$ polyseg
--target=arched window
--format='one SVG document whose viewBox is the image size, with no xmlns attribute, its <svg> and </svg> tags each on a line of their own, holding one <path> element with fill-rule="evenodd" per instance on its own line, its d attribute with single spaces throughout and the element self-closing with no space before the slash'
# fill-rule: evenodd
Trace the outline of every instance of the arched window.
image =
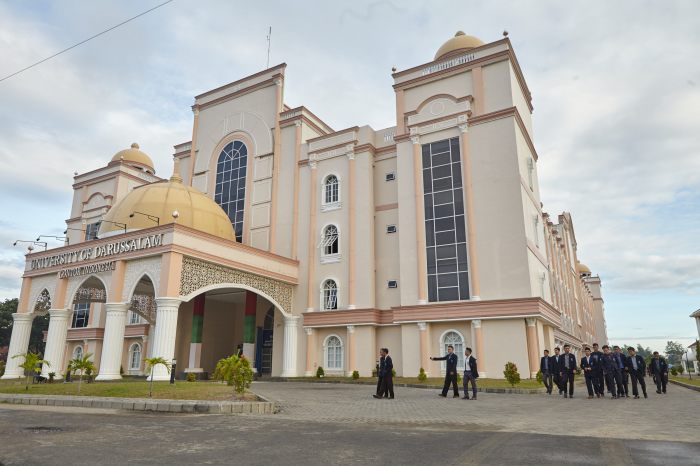
<svg viewBox="0 0 700 466">
<path fill-rule="evenodd" d="M 217 165 L 215 195 L 214 199 L 225 211 L 231 221 L 238 242 L 242 242 L 243 223 L 245 203 L 245 195 L 248 149 L 242 141 L 233 141 L 225 146 L 219 156 Z"/>
<path fill-rule="evenodd" d="M 334 225 L 329 225 L 325 227 L 323 233 L 323 237 L 321 245 L 323 255 L 328 256 L 335 255 L 339 254 L 339 237 L 338 228 Z"/>
<path fill-rule="evenodd" d="M 343 347 L 340 338 L 334 335 L 331 335 L 326 339 L 325 348 L 326 355 L 325 360 L 326 369 L 331 370 L 342 370 L 344 357 L 343 352 Z"/>
<path fill-rule="evenodd" d="M 324 185 L 324 204 L 328 205 L 335 204 L 339 204 L 339 181 L 336 175 L 331 175 L 326 178 Z"/>
<path fill-rule="evenodd" d="M 139 343 L 135 343 L 130 346 L 129 351 L 129 370 L 139 370 L 141 365 L 141 346 Z"/>
<path fill-rule="evenodd" d="M 454 349 L 455 354 L 457 354 L 458 358 L 458 370 L 463 370 L 464 364 L 464 339 L 456 330 L 450 330 L 443 334 L 441 344 L 443 355 L 448 353 L 447 347 L 451 345 Z M 443 361 L 443 371 L 445 368 L 445 364 Z"/>
<path fill-rule="evenodd" d="M 73 359 L 82 359 L 83 355 L 83 350 L 82 346 L 76 346 L 73 351 Z"/>
<path fill-rule="evenodd" d="M 337 309 L 337 298 L 338 288 L 336 283 L 333 279 L 328 279 L 323 283 L 322 290 L 322 309 L 327 310 L 332 310 Z"/>
</svg>

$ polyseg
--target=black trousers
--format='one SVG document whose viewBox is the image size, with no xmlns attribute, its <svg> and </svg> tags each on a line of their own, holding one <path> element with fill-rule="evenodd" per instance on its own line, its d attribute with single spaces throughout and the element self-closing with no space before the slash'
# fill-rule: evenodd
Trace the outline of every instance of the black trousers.
<svg viewBox="0 0 700 466">
<path fill-rule="evenodd" d="M 564 389 L 565 395 L 568 387 L 568 393 L 571 397 L 574 392 L 574 371 L 566 371 L 562 373 L 562 378 Z"/>
<path fill-rule="evenodd" d="M 553 380 L 559 391 L 559 393 L 563 393 L 565 391 L 565 387 L 563 383 L 563 379 L 559 373 L 558 372 L 553 375 Z"/>
<path fill-rule="evenodd" d="M 604 376 L 605 382 L 609 391 L 613 397 L 617 396 L 616 383 L 615 377 L 614 375 L 614 371 L 608 371 L 610 372 L 605 372 Z"/>
<path fill-rule="evenodd" d="M 589 396 L 593 396 L 595 392 L 597 395 L 597 388 L 594 388 L 595 379 L 594 375 L 591 372 L 585 371 L 584 372 L 585 381 L 588 393 Z"/>
<path fill-rule="evenodd" d="M 381 377 L 381 384 L 380 391 L 379 395 L 385 397 L 394 398 L 393 379 L 392 374 Z"/>
<path fill-rule="evenodd" d="M 662 391 L 660 392 L 666 393 L 666 388 L 668 380 L 668 378 L 667 374 L 656 374 L 656 381 L 657 391 Z"/>
<path fill-rule="evenodd" d="M 599 395 L 604 395 L 605 391 L 605 378 L 603 372 L 604 371 L 594 371 L 593 373 L 595 389 L 596 393 L 601 394 Z"/>
<path fill-rule="evenodd" d="M 632 391 L 634 396 L 638 396 L 639 394 L 637 386 L 638 382 L 641 387 L 644 395 L 647 395 L 646 389 L 646 385 L 644 375 L 633 371 L 629 373 L 632 383 Z"/>
<path fill-rule="evenodd" d="M 615 370 L 614 375 L 617 385 L 617 389 L 618 395 L 623 395 L 628 396 L 628 373 L 621 369 L 617 369 L 619 370 Z"/>
<path fill-rule="evenodd" d="M 464 395 L 467 399 L 469 397 L 468 392 L 468 385 L 471 381 L 473 396 L 475 399 L 477 394 L 477 389 L 476 378 L 473 376 L 471 371 L 464 371 L 463 379 L 463 383 Z"/>
<path fill-rule="evenodd" d="M 382 386 L 383 378 L 382 376 L 378 376 L 378 380 L 376 389 L 376 393 L 378 396 L 382 396 L 382 392 L 381 390 Z"/>
<path fill-rule="evenodd" d="M 543 384 L 545 385 L 548 394 L 552 394 L 553 382 L 553 375 L 549 372 L 543 372 L 542 375 Z"/>
<path fill-rule="evenodd" d="M 452 385 L 455 397 L 459 395 L 457 380 L 457 373 L 455 372 L 453 373 L 447 372 L 445 378 L 444 386 L 442 392 L 443 395 L 446 396 L 449 390 L 450 384 Z"/>
</svg>

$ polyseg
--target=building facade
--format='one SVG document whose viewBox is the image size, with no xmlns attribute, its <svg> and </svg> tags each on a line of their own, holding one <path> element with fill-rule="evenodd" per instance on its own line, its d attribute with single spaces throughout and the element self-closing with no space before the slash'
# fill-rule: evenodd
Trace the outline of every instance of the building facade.
<svg viewBox="0 0 700 466">
<path fill-rule="evenodd" d="M 441 354 L 452 344 L 461 356 L 465 347 L 472 347 L 485 377 L 502 377 L 503 364 L 512 360 L 526 377 L 536 374 L 542 350 L 568 343 L 578 352 L 584 344 L 607 341 L 600 279 L 578 260 L 572 217 L 566 212 L 554 219 L 542 210 L 531 118 L 531 96 L 508 37 L 488 44 L 460 32 L 440 48 L 433 61 L 393 74 L 397 125 L 378 130 L 362 125 L 335 131 L 305 107 L 291 108 L 284 103 L 285 63 L 194 97 L 192 140 L 175 146 L 173 175 L 168 179 L 157 177 L 151 159 L 136 145 L 117 153 L 105 167 L 76 176 L 65 247 L 28 253 L 9 354 L 25 352 L 33 316 L 51 313 L 44 357 L 61 378 L 70 358 L 91 353 L 101 380 L 119 379 L 121 374 L 144 374 L 143 360 L 147 355 L 177 360 L 178 372 L 211 373 L 217 360 L 241 349 L 263 376 L 312 376 L 320 366 L 329 374 L 370 376 L 380 347 L 389 347 L 398 376 L 417 376 L 421 367 L 435 377 L 445 369 L 428 356 Z M 9 359 L 5 379 L 22 376 L 16 360 Z M 154 378 L 164 380 L 169 375 L 159 366 Z"/>
</svg>

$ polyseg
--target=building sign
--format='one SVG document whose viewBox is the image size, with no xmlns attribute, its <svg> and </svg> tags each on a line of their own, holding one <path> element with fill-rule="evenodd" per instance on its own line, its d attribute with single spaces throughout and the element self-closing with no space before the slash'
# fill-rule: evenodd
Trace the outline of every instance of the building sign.
<svg viewBox="0 0 700 466">
<path fill-rule="evenodd" d="M 58 278 L 60 279 L 74 277 L 115 270 L 116 266 L 116 261 L 109 261 L 111 262 L 106 262 L 81 266 L 70 268 L 63 269 L 59 271 Z"/>
<path fill-rule="evenodd" d="M 424 76 L 432 73 L 438 71 L 446 69 L 462 64 L 467 63 L 475 59 L 475 54 L 471 53 L 468 53 L 440 63 L 427 67 L 423 69 L 421 75 Z"/>
<path fill-rule="evenodd" d="M 96 246 L 49 256 L 39 258 L 30 260 L 30 270 L 37 270 L 62 265 L 72 264 L 95 259 L 106 258 L 119 255 L 130 252 L 158 247 L 163 244 L 163 234 L 158 234 L 140 237 L 101 244 Z"/>
</svg>

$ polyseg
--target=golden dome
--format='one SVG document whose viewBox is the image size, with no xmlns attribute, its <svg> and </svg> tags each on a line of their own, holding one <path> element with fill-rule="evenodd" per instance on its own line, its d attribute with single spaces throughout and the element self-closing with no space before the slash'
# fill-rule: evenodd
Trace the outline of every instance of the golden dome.
<svg viewBox="0 0 700 466">
<path fill-rule="evenodd" d="M 467 50 L 484 45 L 484 42 L 474 36 L 470 36 L 461 31 L 458 31 L 453 38 L 450 39 L 440 47 L 435 55 L 434 61 L 437 60 L 450 53 L 459 50 Z"/>
<path fill-rule="evenodd" d="M 156 222 L 147 216 L 158 217 L 160 225 L 171 223 L 176 223 L 226 239 L 235 241 L 236 239 L 230 219 L 224 211 L 215 201 L 193 187 L 184 185 L 179 174 L 179 160 L 176 159 L 174 172 L 169 181 L 162 181 L 141 186 L 134 189 L 108 211 L 100 225 L 99 236 L 112 232 L 124 231 L 122 227 L 114 223 L 126 224 L 126 230 L 136 230 L 155 226 Z M 173 214 L 176 210 L 178 214 L 176 219 Z"/>
<path fill-rule="evenodd" d="M 578 262 L 576 268 L 576 269 L 579 274 L 590 274 L 592 273 L 589 267 L 588 267 L 584 264 L 580 262 Z"/>
<path fill-rule="evenodd" d="M 151 159 L 148 155 L 139 149 L 139 145 L 136 143 L 132 143 L 130 148 L 118 152 L 112 157 L 111 162 L 117 162 L 121 161 L 138 164 L 150 170 L 150 172 L 155 173 L 153 161 Z"/>
</svg>

